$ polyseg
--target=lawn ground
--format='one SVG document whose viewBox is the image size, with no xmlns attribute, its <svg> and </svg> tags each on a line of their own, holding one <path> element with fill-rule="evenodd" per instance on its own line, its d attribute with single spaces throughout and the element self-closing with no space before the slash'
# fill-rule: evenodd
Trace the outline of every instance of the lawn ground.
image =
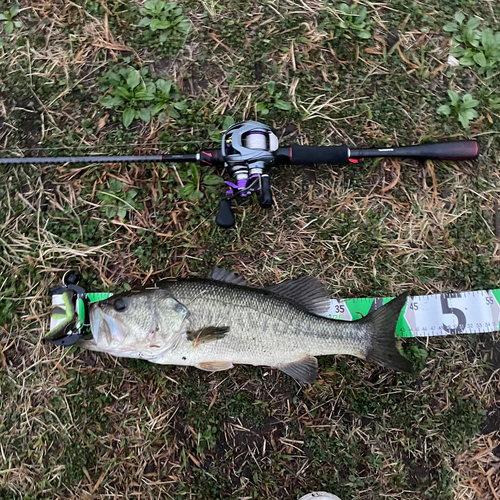
<svg viewBox="0 0 500 500">
<path fill-rule="evenodd" d="M 500 187 L 500 57 L 488 43 L 488 27 L 499 31 L 500 3 L 466 0 L 363 2 L 346 8 L 338 2 L 290 0 L 266 1 L 232 0 L 180 1 L 176 7 L 164 4 L 114 0 L 38 1 L 0 2 L 0 134 L 0 152 L 3 156 L 108 153 L 196 152 L 202 147 L 216 147 L 222 131 L 235 120 L 256 119 L 275 127 L 282 145 L 301 144 L 377 147 L 464 138 L 478 139 L 482 152 L 479 161 L 462 163 L 372 160 L 356 165 L 310 169 L 284 168 L 271 173 L 276 205 L 268 211 L 251 202 L 236 208 L 237 228 L 223 231 L 213 223 L 222 192 L 221 172 L 192 165 L 158 164 L 0 167 L 0 499 L 293 499 L 317 489 L 332 491 L 343 499 L 500 499 L 500 338 L 498 333 L 403 341 L 402 348 L 421 370 L 415 375 L 397 374 L 346 356 L 321 358 L 319 382 L 303 388 L 279 371 L 244 366 L 215 374 L 51 346 L 42 343 L 50 313 L 48 292 L 68 269 L 81 269 L 87 290 L 115 291 L 167 277 L 202 275 L 214 264 L 236 270 L 253 284 L 264 284 L 308 274 L 321 278 L 334 297 L 386 296 L 411 289 L 416 295 L 499 287 L 500 237 L 495 225 Z"/>
</svg>

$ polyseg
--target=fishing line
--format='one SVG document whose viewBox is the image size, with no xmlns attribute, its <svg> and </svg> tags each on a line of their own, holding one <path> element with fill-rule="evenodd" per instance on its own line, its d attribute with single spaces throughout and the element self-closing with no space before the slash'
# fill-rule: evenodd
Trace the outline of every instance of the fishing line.
<svg viewBox="0 0 500 500">
<path fill-rule="evenodd" d="M 141 143 L 121 144 L 123 145 L 115 144 L 102 144 L 92 145 L 70 146 L 37 147 L 24 148 L 20 149 L 2 149 L 0 153 L 15 154 L 26 151 L 38 151 L 43 152 L 47 151 L 64 150 L 98 149 L 118 149 L 142 147 L 146 147 L 150 148 L 155 147 L 158 149 L 164 148 L 168 146 L 187 144 L 213 144 L 217 142 L 209 139 L 202 140 L 176 141 L 167 142 Z"/>
</svg>

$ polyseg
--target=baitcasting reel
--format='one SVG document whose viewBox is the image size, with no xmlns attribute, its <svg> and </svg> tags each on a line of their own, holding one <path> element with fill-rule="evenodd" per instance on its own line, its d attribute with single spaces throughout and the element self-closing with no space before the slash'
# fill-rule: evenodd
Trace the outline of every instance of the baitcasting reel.
<svg viewBox="0 0 500 500">
<path fill-rule="evenodd" d="M 269 126 L 253 121 L 248 121 L 232 125 L 222 137 L 222 157 L 224 162 L 235 182 L 225 181 L 230 188 L 225 194 L 233 195 L 222 199 L 216 221 L 220 227 L 232 227 L 235 223 L 235 219 L 231 209 L 231 200 L 237 197 L 246 198 L 251 192 L 259 191 L 258 200 L 261 208 L 270 208 L 272 204 L 272 193 L 268 174 L 264 173 L 265 169 L 276 161 L 275 153 L 278 149 L 278 139 Z"/>
</svg>

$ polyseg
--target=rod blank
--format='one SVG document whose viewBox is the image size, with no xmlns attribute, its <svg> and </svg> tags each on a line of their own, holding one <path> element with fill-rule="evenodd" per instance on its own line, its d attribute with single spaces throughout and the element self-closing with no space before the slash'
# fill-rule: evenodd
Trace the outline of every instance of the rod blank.
<svg viewBox="0 0 500 500">
<path fill-rule="evenodd" d="M 59 157 L 31 157 L 9 158 L 0 158 L 0 164 L 54 164 L 77 163 L 126 163 L 149 162 L 195 162 L 198 158 L 198 154 L 187 154 L 183 155 L 161 155 L 127 156 L 81 156 Z"/>
<path fill-rule="evenodd" d="M 447 160 L 473 160 L 477 158 L 479 153 L 478 143 L 474 141 L 456 141 L 431 144 L 424 144 L 412 146 L 377 149 L 350 149 L 345 146 L 295 146 L 280 148 L 275 152 L 275 164 L 311 165 L 320 163 L 329 164 L 346 163 L 350 160 L 365 158 L 375 158 L 390 157 Z M 146 155 L 142 156 L 81 156 L 0 158 L 0 165 L 25 164 L 55 164 L 78 163 L 126 163 L 149 162 L 198 162 L 214 166 L 224 166 L 224 159 L 220 150 L 207 150 L 197 154 Z"/>
</svg>

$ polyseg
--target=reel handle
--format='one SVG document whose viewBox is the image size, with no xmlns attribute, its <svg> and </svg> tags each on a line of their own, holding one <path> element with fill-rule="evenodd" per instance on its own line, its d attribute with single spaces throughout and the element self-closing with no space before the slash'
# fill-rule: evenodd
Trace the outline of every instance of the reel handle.
<svg viewBox="0 0 500 500">
<path fill-rule="evenodd" d="M 233 213 L 231 209 L 231 199 L 225 198 L 221 200 L 219 207 L 219 211 L 216 218 L 216 222 L 218 226 L 225 228 L 232 228 L 235 224 L 235 218 Z"/>
<path fill-rule="evenodd" d="M 272 207 L 273 201 L 272 193 L 269 176 L 267 174 L 263 174 L 260 179 L 261 181 L 261 193 L 258 197 L 259 205 L 263 208 L 268 208 Z"/>
</svg>

